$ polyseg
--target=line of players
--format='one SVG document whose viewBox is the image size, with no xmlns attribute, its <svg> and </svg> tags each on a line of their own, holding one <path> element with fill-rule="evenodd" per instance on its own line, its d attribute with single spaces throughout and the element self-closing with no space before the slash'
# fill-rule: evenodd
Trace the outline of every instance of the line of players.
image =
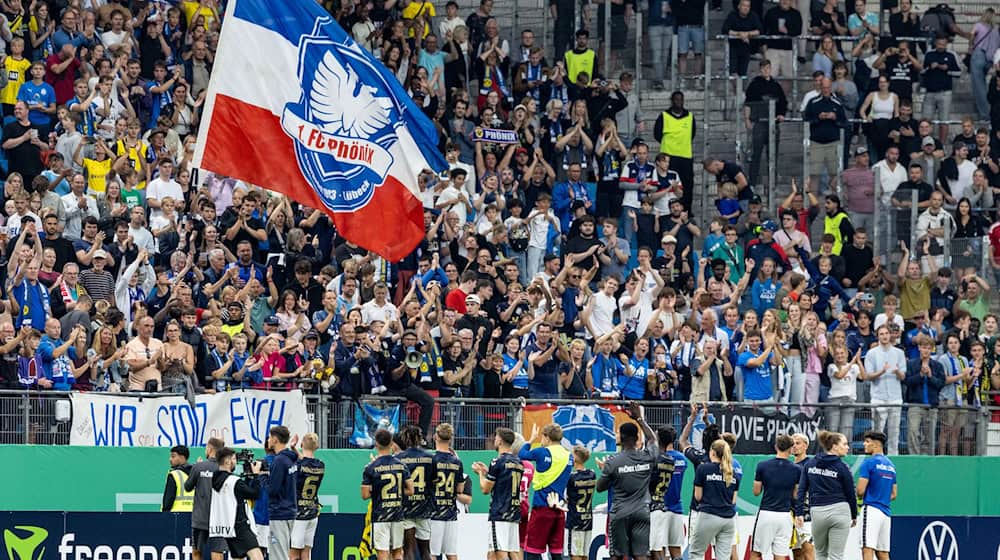
<svg viewBox="0 0 1000 560">
<path fill-rule="evenodd" d="M 859 501 L 863 518 L 862 551 L 864 560 L 889 559 L 890 503 L 896 496 L 895 469 L 883 452 L 884 433 L 865 433 L 865 452 L 871 455 L 862 464 L 857 485 L 842 458 L 850 450 L 843 434 L 822 431 L 818 440 L 824 450 L 811 459 L 806 455 L 810 442 L 802 433 L 776 437 L 776 456 L 757 465 L 752 492 L 762 498 L 751 538 L 752 559 L 772 556 L 776 559 L 835 560 L 842 558 L 851 526 L 856 522 Z M 562 427 L 552 423 L 524 438 L 507 428 L 497 428 L 494 440 L 498 455 L 487 465 L 476 461 L 470 468 L 478 475 L 480 491 L 490 496 L 487 560 L 539 560 L 546 551 L 552 560 L 561 560 L 568 543 L 570 560 L 588 560 L 593 529 L 593 495 L 599 486 L 597 475 L 586 466 L 591 452 L 579 445 L 568 451 L 562 444 Z M 730 549 L 733 560 L 738 560 L 735 506 L 743 471 L 730 452 L 737 440 L 714 424 L 705 427 L 700 448 L 688 444 L 695 412 L 681 434 L 682 448 L 676 449 L 677 431 L 671 426 L 660 427 L 646 449 L 655 449 L 655 463 L 639 470 L 648 473 L 649 518 L 638 538 L 611 551 L 612 558 L 680 560 L 686 540 L 689 545 L 689 558 L 703 558 L 710 544 L 716 551 Z M 458 560 L 458 507 L 471 502 L 471 481 L 450 444 L 455 431 L 450 424 L 440 424 L 434 432 L 434 453 L 423 449 L 420 428 L 408 425 L 393 439 L 392 433 L 380 429 L 375 436 L 377 455 L 362 473 L 361 498 L 372 501 L 372 541 L 378 560 L 442 557 Z M 686 538 L 681 486 L 688 466 L 695 469 L 694 492 L 687 521 L 690 533 Z M 598 461 L 602 478 L 613 478 L 612 461 Z M 534 490 L 528 512 L 529 486 Z"/>
</svg>

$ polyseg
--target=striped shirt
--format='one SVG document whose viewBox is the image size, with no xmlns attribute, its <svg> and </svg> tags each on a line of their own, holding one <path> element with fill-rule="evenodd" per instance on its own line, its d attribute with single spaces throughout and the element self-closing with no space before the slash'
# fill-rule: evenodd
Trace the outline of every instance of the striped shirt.
<svg viewBox="0 0 1000 560">
<path fill-rule="evenodd" d="M 87 293 L 95 303 L 101 299 L 109 303 L 114 304 L 114 293 L 115 283 L 114 278 L 111 273 L 105 270 L 100 272 L 93 269 L 85 269 L 79 273 L 79 283 L 85 288 Z"/>
</svg>

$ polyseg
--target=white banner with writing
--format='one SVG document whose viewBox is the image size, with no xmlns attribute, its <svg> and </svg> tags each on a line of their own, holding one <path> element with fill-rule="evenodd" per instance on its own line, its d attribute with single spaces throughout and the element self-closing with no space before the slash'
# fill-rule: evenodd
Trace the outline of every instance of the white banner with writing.
<svg viewBox="0 0 1000 560">
<path fill-rule="evenodd" d="M 262 448 L 272 427 L 282 425 L 288 427 L 291 433 L 300 436 L 313 430 L 302 391 L 296 390 L 287 392 L 244 390 L 197 396 L 193 407 L 183 396 L 139 397 L 101 393 L 75 393 L 71 395 L 73 417 L 70 444 L 82 446 L 140 447 L 203 446 L 209 438 L 219 437 L 230 447 Z"/>
</svg>

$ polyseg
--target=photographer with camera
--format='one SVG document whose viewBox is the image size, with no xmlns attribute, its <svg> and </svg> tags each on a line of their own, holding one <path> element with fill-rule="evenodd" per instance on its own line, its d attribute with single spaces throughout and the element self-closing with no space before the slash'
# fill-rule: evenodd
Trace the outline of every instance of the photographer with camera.
<svg viewBox="0 0 1000 560">
<path fill-rule="evenodd" d="M 284 426 L 277 426 L 270 429 L 267 446 L 274 451 L 275 457 L 271 465 L 268 484 L 268 512 L 271 537 L 271 545 L 268 550 L 270 560 L 288 560 L 291 543 L 292 530 L 297 513 L 296 479 L 298 455 L 294 449 L 296 441 L 292 441 L 288 428 Z"/>
<path fill-rule="evenodd" d="M 335 348 L 331 351 L 335 374 L 341 381 L 339 388 L 342 396 L 353 399 L 370 394 L 379 394 L 385 391 L 382 374 L 377 361 L 378 351 L 375 345 L 369 338 L 367 329 L 348 322 L 340 326 L 340 336 Z"/>
<path fill-rule="evenodd" d="M 419 340 L 417 332 L 413 330 L 408 330 L 403 333 L 400 343 L 392 350 L 387 364 L 390 375 L 385 379 L 386 395 L 404 397 L 410 402 L 416 403 L 420 408 L 420 412 L 418 424 L 424 432 L 428 434 L 435 403 L 433 398 L 416 384 L 416 378 L 419 372 L 420 365 L 424 362 L 424 355 L 425 343 Z"/>
<path fill-rule="evenodd" d="M 256 475 L 261 474 L 261 464 L 258 460 L 250 463 L 251 473 L 244 478 L 234 474 L 238 454 L 230 448 L 223 448 L 217 453 L 218 469 L 212 476 L 211 481 L 212 491 L 209 527 L 209 538 L 212 542 L 212 560 L 223 560 L 223 551 L 228 551 L 231 558 L 246 558 L 250 560 L 263 560 L 263 555 L 259 547 L 250 507 L 247 501 L 258 498 L 260 483 Z"/>
<path fill-rule="evenodd" d="M 193 465 L 183 486 L 186 492 L 194 491 L 194 502 L 191 519 L 192 533 L 191 541 L 193 550 L 192 555 L 193 560 L 202 560 L 202 554 L 212 552 L 223 553 L 225 548 L 212 549 L 209 537 L 209 526 L 212 497 L 213 493 L 212 486 L 213 475 L 218 470 L 217 453 L 224 448 L 224 442 L 217 438 L 210 438 L 205 445 L 206 460 L 200 459 Z"/>
</svg>

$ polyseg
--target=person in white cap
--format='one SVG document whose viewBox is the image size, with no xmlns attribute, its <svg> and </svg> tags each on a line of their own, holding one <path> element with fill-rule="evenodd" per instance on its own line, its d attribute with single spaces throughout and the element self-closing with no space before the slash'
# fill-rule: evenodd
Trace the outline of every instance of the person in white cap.
<svg viewBox="0 0 1000 560">
<path fill-rule="evenodd" d="M 80 282 L 95 303 L 101 300 L 107 301 L 110 304 L 114 304 L 114 298 L 115 278 L 106 268 L 110 261 L 110 257 L 107 251 L 102 248 L 94 252 L 92 259 L 92 268 L 84 270 L 80 273 Z"/>
</svg>

